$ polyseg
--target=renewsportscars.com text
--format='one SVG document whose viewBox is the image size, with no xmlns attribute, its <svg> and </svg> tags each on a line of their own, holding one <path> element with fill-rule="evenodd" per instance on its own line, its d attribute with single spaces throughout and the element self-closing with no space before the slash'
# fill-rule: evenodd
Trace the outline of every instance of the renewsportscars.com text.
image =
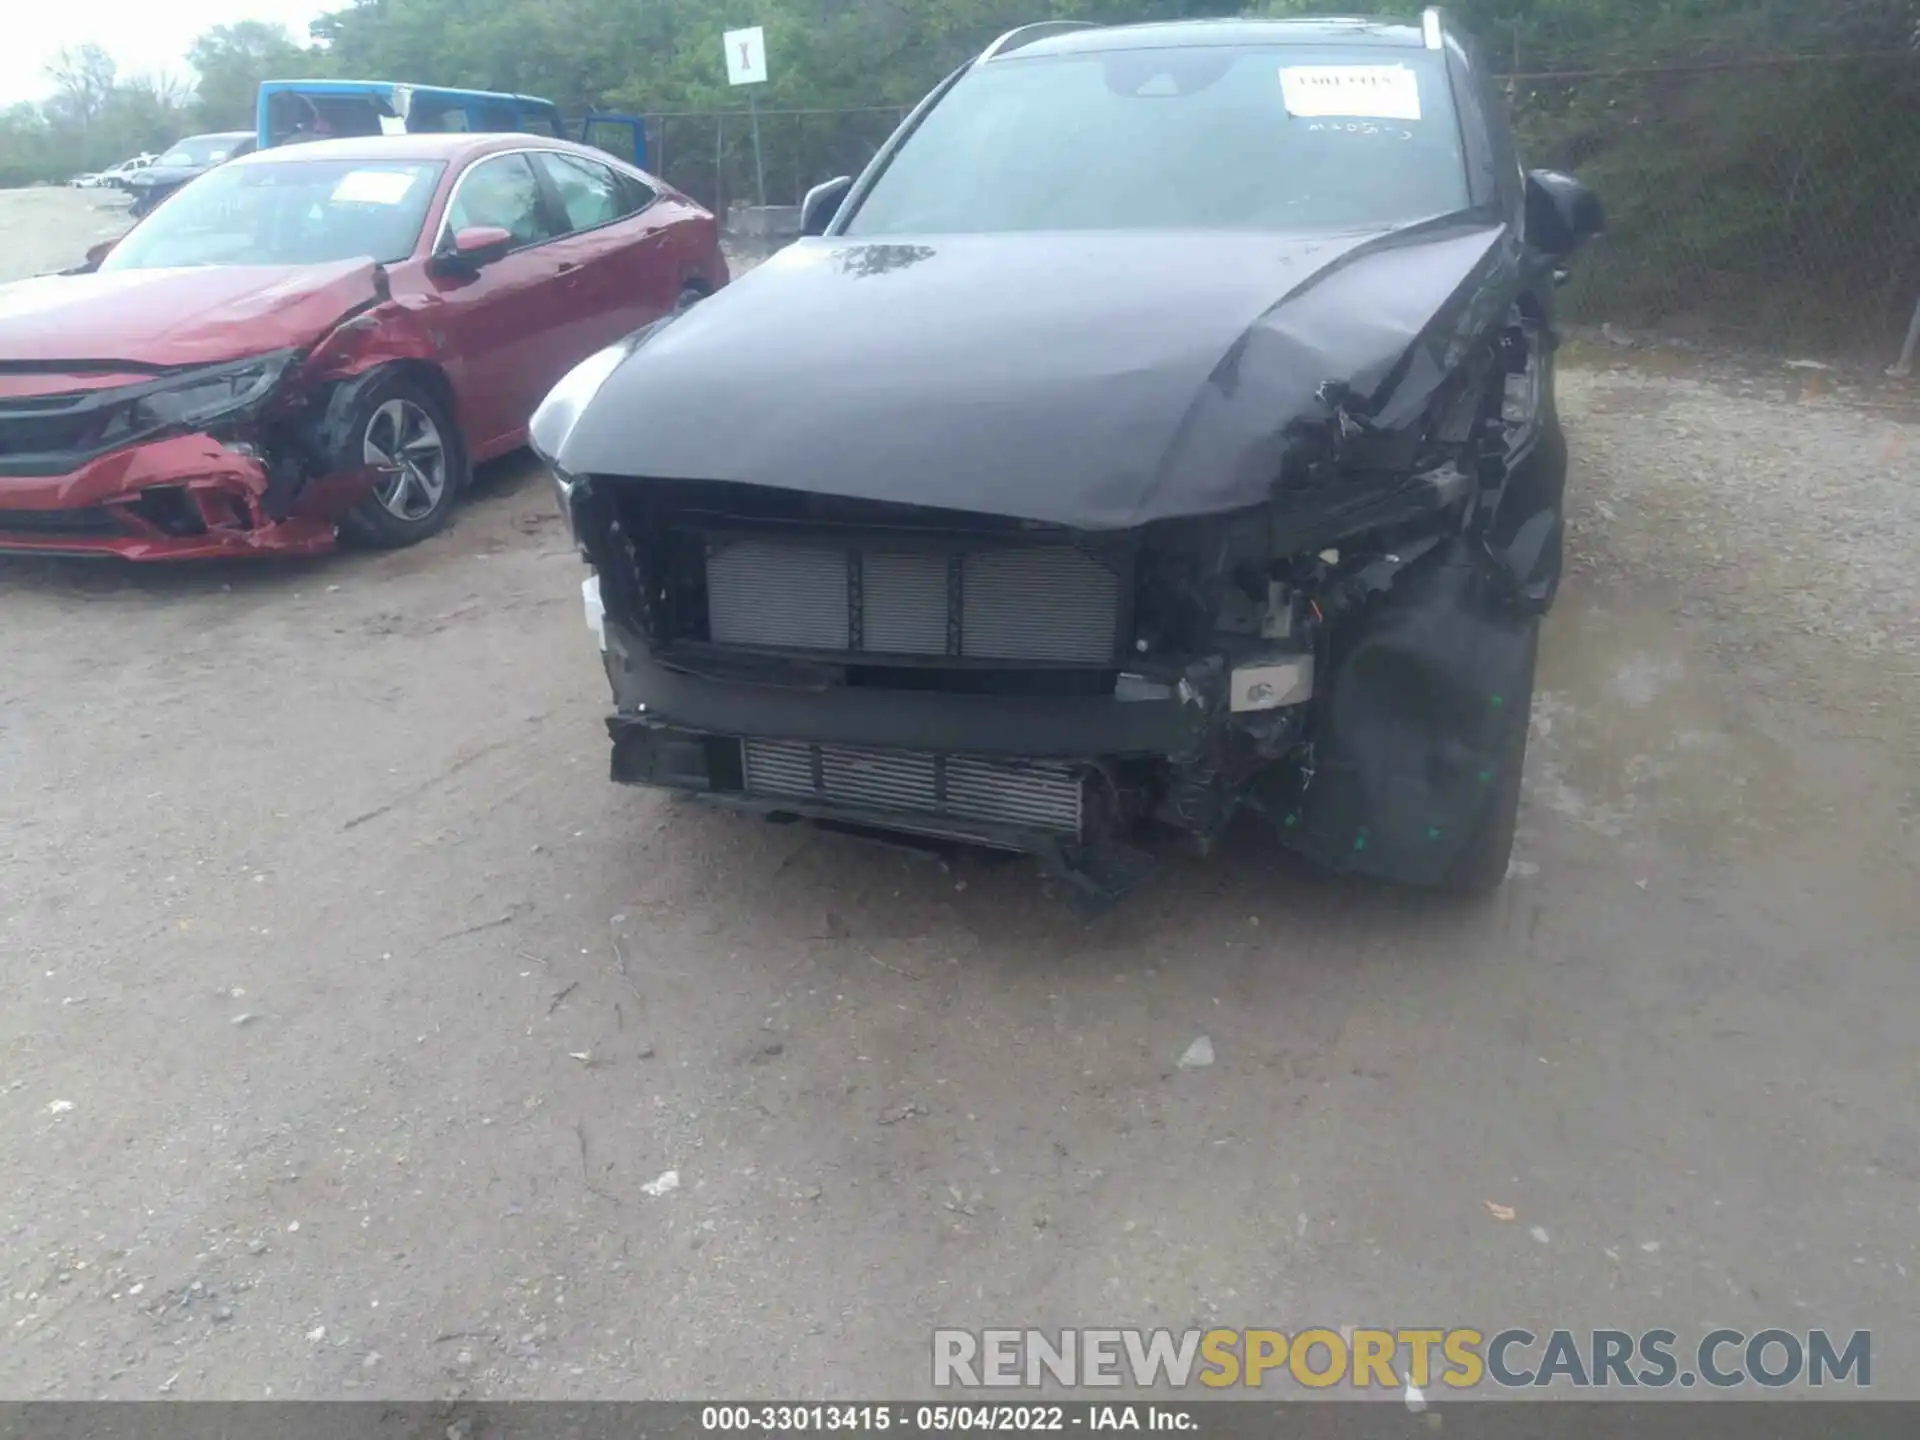
<svg viewBox="0 0 1920 1440">
<path fill-rule="evenodd" d="M 1458 1391 L 1480 1387 L 1626 1390 L 1707 1387 L 1714 1389 L 1848 1386 L 1865 1390 L 1871 1385 L 1871 1332 L 1714 1329 L 1688 1341 L 1672 1330 L 1558 1329 L 1543 1333 L 1515 1327 L 1488 1333 L 1474 1328 L 1314 1328 L 1290 1332 L 1276 1330 L 1000 1329 L 935 1331 L 932 1383 L 940 1388 L 1093 1387 L 1249 1389 L 1294 1385 L 1310 1388 L 1396 1389 L 1437 1385 Z"/>
</svg>

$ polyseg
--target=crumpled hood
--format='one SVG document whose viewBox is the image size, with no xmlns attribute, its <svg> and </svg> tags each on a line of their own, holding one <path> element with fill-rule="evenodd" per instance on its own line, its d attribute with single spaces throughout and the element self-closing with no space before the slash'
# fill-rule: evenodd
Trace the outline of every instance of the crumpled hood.
<svg viewBox="0 0 1920 1440">
<path fill-rule="evenodd" d="M 571 428 L 556 459 L 570 473 L 738 482 L 1010 516 L 1098 531 L 1240 508 L 1267 498 L 1296 422 L 1327 419 L 1326 381 L 1348 384 L 1385 423 L 1415 416 L 1481 316 L 1464 313 L 1489 267 L 1517 268 L 1517 254 L 1505 226 L 1454 221 L 1389 233 L 1292 236 L 1255 233 L 1044 234 L 947 237 L 877 243 L 832 239 L 801 241 L 645 338 Z"/>
<path fill-rule="evenodd" d="M 100 272 L 84 275 L 48 276 L 0 285 L 0 369 L 41 368 L 55 373 L 64 362 L 94 370 L 118 361 L 138 370 L 212 363 L 285 348 L 307 346 L 322 338 L 351 311 L 379 299 L 375 262 L 361 259 L 317 266 L 221 266 Z"/>
</svg>

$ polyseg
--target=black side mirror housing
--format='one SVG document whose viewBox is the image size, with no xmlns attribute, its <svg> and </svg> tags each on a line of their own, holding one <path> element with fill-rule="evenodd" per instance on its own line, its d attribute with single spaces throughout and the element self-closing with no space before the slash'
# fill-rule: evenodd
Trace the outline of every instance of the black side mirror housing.
<svg viewBox="0 0 1920 1440">
<path fill-rule="evenodd" d="M 1526 223 L 1529 241 L 1539 250 L 1557 259 L 1569 256 L 1605 231 L 1604 208 L 1594 191 L 1570 175 L 1545 169 L 1529 172 L 1526 184 Z"/>
<path fill-rule="evenodd" d="M 803 236 L 823 236 L 853 186 L 853 177 L 843 175 L 817 185 L 808 191 L 803 200 L 801 210 L 801 232 Z"/>
<path fill-rule="evenodd" d="M 96 272 L 107 257 L 120 242 L 117 238 L 96 243 L 85 252 L 82 264 L 59 273 L 69 275 L 90 274 Z"/>
</svg>

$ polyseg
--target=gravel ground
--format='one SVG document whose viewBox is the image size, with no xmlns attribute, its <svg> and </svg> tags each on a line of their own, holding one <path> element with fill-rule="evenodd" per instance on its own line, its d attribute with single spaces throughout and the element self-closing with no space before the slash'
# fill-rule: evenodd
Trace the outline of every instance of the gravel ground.
<svg viewBox="0 0 1920 1440">
<path fill-rule="evenodd" d="M 78 263 L 90 245 L 123 233 L 129 224 L 125 212 L 131 200 L 122 192 L 111 190 L 78 190 L 62 187 L 0 191 L 0 283 L 56 271 Z"/>
<path fill-rule="evenodd" d="M 1920 1259 L 1920 1125 L 1914 1114 L 1920 787 L 1912 624 L 1911 422 L 1794 388 L 1743 394 L 1741 376 L 1654 377 L 1639 359 L 1566 375 L 1563 405 L 1576 453 L 1575 567 L 1547 632 L 1516 873 L 1492 904 L 1454 907 L 1306 874 L 1257 838 L 1208 864 L 1173 858 L 1117 914 L 1082 927 L 1020 865 L 930 860 L 673 803 L 605 782 L 604 686 L 579 614 L 578 570 L 530 464 L 496 467 L 451 531 L 415 551 L 279 567 L 159 570 L 0 561 L 9 650 L 0 686 L 0 1280 L 0 1396 L 922 1395 L 934 1324 L 1383 1324 L 1873 1327 L 1875 1393 L 1920 1397 L 1912 1324 Z M 1176 1063 L 1204 1035 L 1214 1063 Z"/>
<path fill-rule="evenodd" d="M 1658 374 L 1623 365 L 1616 369 L 1573 371 L 1565 384 L 1565 402 L 1584 411 L 1592 433 L 1610 438 L 1588 453 L 1589 481 L 1597 490 L 1593 515 L 1620 543 L 1688 577 L 1723 622 L 1742 615 L 1899 665 L 1910 675 L 1920 663 L 1920 570 L 1913 545 L 1920 532 L 1920 455 L 1915 452 L 1914 404 L 1904 387 L 1838 395 L 1822 373 L 1781 369 L 1758 375 L 1699 366 L 1693 374 Z"/>
</svg>

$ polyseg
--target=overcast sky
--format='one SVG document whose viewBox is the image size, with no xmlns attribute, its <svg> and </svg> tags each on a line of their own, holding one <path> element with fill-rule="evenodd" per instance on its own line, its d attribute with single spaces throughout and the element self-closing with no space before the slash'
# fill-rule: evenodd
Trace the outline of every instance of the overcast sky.
<svg viewBox="0 0 1920 1440">
<path fill-rule="evenodd" d="M 0 0 L 7 21 L 5 43 L 0 49 L 0 108 L 22 100 L 40 100 L 51 91 L 43 71 L 61 49 L 95 41 L 112 55 L 124 75 L 165 71 L 183 80 L 190 78 L 183 56 L 194 37 L 215 25 L 251 19 L 282 23 L 303 43 L 309 21 L 328 10 L 342 8 L 341 0 Z"/>
</svg>

